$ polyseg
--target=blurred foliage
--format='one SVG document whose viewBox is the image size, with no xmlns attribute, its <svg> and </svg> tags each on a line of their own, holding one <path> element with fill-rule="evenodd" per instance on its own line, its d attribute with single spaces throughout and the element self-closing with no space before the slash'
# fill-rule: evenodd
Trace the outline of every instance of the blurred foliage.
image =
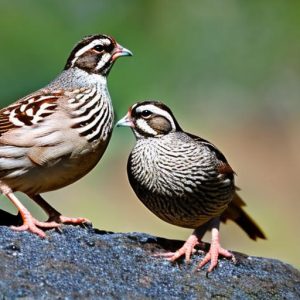
<svg viewBox="0 0 300 300">
<path fill-rule="evenodd" d="M 300 249 L 299 238 L 299 182 L 300 72 L 300 2 L 284 1 L 266 1 L 166 0 L 106 0 L 73 1 L 46 0 L 42 1 L 26 0 L 1 0 L 0 5 L 0 62 L 1 70 L 0 91 L 2 107 L 48 83 L 60 72 L 73 45 L 84 36 L 94 33 L 106 33 L 115 37 L 119 43 L 134 52 L 134 58 L 119 59 L 110 74 L 109 86 L 117 116 L 121 117 L 130 105 L 140 99 L 160 99 L 170 105 L 183 128 L 212 141 L 223 151 L 238 174 L 237 185 L 242 187 L 241 195 L 248 204 L 247 210 L 264 229 L 269 241 L 252 242 L 235 226 L 231 224 L 222 227 L 222 239 L 225 247 L 251 254 L 279 258 L 298 266 Z M 96 227 L 117 231 L 144 231 L 158 235 L 184 239 L 191 231 L 164 223 L 148 212 L 136 198 L 128 185 L 126 175 L 126 162 L 128 154 L 134 143 L 133 135 L 128 129 L 116 129 L 107 151 L 99 165 L 87 176 L 76 184 L 46 195 L 46 199 L 64 214 L 84 216 L 92 220 Z M 21 198 L 36 214 L 41 213 L 25 196 Z M 15 211 L 3 196 L 1 207 Z"/>
</svg>

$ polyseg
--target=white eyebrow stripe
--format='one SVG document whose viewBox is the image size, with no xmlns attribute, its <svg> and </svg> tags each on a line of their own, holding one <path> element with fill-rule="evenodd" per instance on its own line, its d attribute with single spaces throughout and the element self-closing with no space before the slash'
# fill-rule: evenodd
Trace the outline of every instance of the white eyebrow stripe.
<svg viewBox="0 0 300 300">
<path fill-rule="evenodd" d="M 160 115 L 166 118 L 171 124 L 173 130 L 177 129 L 176 128 L 176 126 L 172 117 L 168 112 L 156 106 L 151 104 L 146 104 L 148 105 L 142 105 L 137 108 L 136 111 L 139 113 L 145 110 L 148 110 L 155 114 Z"/>
<path fill-rule="evenodd" d="M 108 39 L 100 39 L 102 40 L 97 39 L 99 40 L 94 40 L 87 45 L 82 48 L 78 51 L 76 52 L 75 57 L 81 56 L 83 53 L 92 48 L 96 46 L 97 45 L 108 45 L 110 44 L 110 40 Z"/>
<path fill-rule="evenodd" d="M 91 49 L 97 45 L 108 45 L 112 42 L 107 38 L 99 40 L 101 39 L 94 40 L 76 52 L 74 58 L 71 63 L 73 66 L 74 64 L 78 58 L 80 56 L 87 51 Z"/>
</svg>

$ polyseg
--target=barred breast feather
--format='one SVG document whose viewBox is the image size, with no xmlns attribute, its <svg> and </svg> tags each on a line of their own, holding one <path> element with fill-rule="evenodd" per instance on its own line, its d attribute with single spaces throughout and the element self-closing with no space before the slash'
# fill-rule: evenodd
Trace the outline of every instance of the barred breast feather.
<svg viewBox="0 0 300 300">
<path fill-rule="evenodd" d="M 130 156 L 128 162 L 128 174 L 130 182 L 139 199 L 155 214 L 162 219 L 172 224 L 184 227 L 195 228 L 206 222 L 212 218 L 220 215 L 225 210 L 232 199 L 234 194 L 234 181 L 233 176 L 219 173 L 219 161 L 214 151 L 204 143 L 194 139 L 183 132 L 175 132 L 158 138 L 139 139 Z"/>
<path fill-rule="evenodd" d="M 105 86 L 99 85 L 89 87 L 63 91 L 59 90 L 50 92 L 46 89 L 37 95 L 34 94 L 22 99 L 15 104 L 0 112 L 0 121 L 2 130 L 0 134 L 0 176 L 14 189 L 32 194 L 44 192 L 62 187 L 79 179 L 92 169 L 100 159 L 106 148 L 109 141 L 113 125 L 113 110 L 110 98 Z"/>
</svg>

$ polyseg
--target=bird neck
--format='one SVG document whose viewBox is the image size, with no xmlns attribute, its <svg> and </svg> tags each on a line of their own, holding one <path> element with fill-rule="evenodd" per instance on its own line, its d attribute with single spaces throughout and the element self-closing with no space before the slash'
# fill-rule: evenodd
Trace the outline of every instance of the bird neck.
<svg viewBox="0 0 300 300">
<path fill-rule="evenodd" d="M 66 89 L 75 89 L 83 87 L 88 87 L 97 86 L 102 89 L 107 87 L 107 78 L 104 76 L 99 74 L 95 74 L 87 73 L 87 72 L 76 67 L 75 67 L 63 71 L 62 73 L 46 86 L 46 88 L 57 89 L 63 88 Z"/>
</svg>

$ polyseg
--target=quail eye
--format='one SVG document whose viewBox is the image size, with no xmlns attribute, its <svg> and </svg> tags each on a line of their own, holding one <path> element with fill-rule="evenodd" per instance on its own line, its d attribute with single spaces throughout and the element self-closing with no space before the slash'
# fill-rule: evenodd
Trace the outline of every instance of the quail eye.
<svg viewBox="0 0 300 300">
<path fill-rule="evenodd" d="M 104 50 L 104 47 L 101 45 L 97 45 L 93 47 L 93 51 L 94 50 L 98 52 L 100 52 Z"/>
<path fill-rule="evenodd" d="M 141 112 L 141 116 L 144 118 L 147 118 L 151 116 L 152 114 L 152 112 L 148 110 L 145 110 Z"/>
</svg>

